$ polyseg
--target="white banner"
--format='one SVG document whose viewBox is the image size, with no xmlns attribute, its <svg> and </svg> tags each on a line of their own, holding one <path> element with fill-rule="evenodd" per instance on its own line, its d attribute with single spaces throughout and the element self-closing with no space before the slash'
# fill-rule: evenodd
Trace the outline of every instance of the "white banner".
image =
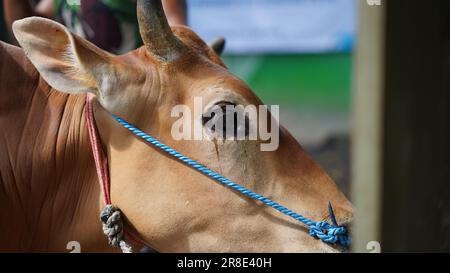
<svg viewBox="0 0 450 273">
<path fill-rule="evenodd" d="M 355 41 L 357 0 L 188 0 L 190 25 L 201 37 L 207 41 L 219 36 L 227 37 L 227 53 L 314 53 L 336 51 L 350 51 Z"/>
</svg>

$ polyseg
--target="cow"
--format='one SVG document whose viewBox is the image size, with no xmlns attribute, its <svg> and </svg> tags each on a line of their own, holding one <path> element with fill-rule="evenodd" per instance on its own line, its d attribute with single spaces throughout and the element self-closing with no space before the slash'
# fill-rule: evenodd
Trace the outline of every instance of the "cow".
<svg viewBox="0 0 450 273">
<path fill-rule="evenodd" d="M 309 156 L 283 126 L 279 128 L 279 147 L 274 151 L 261 151 L 259 141 L 174 140 L 171 135 L 171 125 L 174 121 L 170 110 L 176 105 L 193 106 L 193 97 L 201 97 L 206 107 L 226 102 L 235 105 L 262 105 L 261 101 L 249 87 L 229 71 L 218 54 L 186 26 L 169 27 L 160 0 L 140 0 L 137 5 L 140 30 L 144 46 L 124 55 L 116 56 L 102 50 L 53 21 L 44 18 L 32 17 L 16 21 L 13 26 L 14 33 L 22 49 L 1 42 L 0 51 L 0 252 L 67 252 L 68 242 L 78 241 L 83 252 L 113 252 L 102 232 L 99 216 L 103 203 L 86 126 L 86 95 L 94 96 L 93 112 L 102 146 L 107 155 L 111 180 L 111 197 L 113 204 L 120 208 L 125 217 L 125 228 L 134 238 L 160 252 L 340 252 L 340 247 L 327 244 L 308 235 L 308 229 L 300 223 L 229 189 L 151 147 L 128 132 L 113 119 L 112 113 L 124 118 L 162 141 L 223 175 L 316 221 L 329 219 L 328 202 L 333 203 L 336 221 L 341 225 L 349 224 L 353 216 L 353 206 L 329 176 Z M 193 122 L 202 122 L 197 116 Z"/>
</svg>

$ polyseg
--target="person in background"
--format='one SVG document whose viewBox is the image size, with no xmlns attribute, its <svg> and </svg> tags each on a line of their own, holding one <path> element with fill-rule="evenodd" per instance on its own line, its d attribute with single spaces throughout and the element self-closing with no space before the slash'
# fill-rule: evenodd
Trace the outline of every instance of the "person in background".
<svg viewBox="0 0 450 273">
<path fill-rule="evenodd" d="M 142 45 L 137 22 L 136 5 L 136 0 L 42 0 L 38 1 L 20 0 L 3 0 L 4 14 L 9 31 L 12 33 L 12 24 L 16 20 L 31 16 L 40 16 L 54 19 L 64 24 L 73 32 L 85 38 L 101 48 L 115 54 L 122 54 L 130 51 Z M 162 0 L 170 25 L 180 24 L 187 25 L 187 11 L 186 0 Z"/>
<path fill-rule="evenodd" d="M 5 21 L 3 17 L 3 0 L 0 0 L 0 41 L 9 42 L 10 40 L 9 36 L 8 38 L 8 33 L 6 29 Z"/>
</svg>

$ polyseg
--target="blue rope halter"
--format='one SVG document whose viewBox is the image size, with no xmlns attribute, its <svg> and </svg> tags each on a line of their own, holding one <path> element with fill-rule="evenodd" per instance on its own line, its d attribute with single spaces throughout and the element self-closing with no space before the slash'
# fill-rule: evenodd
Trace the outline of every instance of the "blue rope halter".
<svg viewBox="0 0 450 273">
<path fill-rule="evenodd" d="M 121 118 L 113 114 L 112 115 L 115 120 L 122 126 L 138 137 L 177 159 L 178 160 L 204 174 L 222 184 L 246 196 L 263 203 L 294 219 L 299 221 L 309 227 L 309 234 L 313 237 L 329 244 L 337 244 L 346 248 L 350 245 L 351 241 L 347 229 L 343 226 L 339 226 L 336 221 L 331 203 L 328 204 L 329 213 L 332 223 L 332 225 L 326 221 L 315 222 L 275 202 L 270 199 L 256 193 L 228 179 L 190 158 L 180 153 L 137 128 Z"/>
</svg>

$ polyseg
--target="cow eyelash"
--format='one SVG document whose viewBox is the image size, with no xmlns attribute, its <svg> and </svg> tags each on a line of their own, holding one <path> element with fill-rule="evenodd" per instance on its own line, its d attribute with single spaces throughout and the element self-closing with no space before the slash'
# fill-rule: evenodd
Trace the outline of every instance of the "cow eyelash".
<svg viewBox="0 0 450 273">
<path fill-rule="evenodd" d="M 221 101 L 212 106 L 202 117 L 202 123 L 204 127 L 210 121 L 216 119 L 216 113 L 217 107 L 219 107 L 223 117 L 224 117 L 222 130 L 216 130 L 218 129 L 213 127 L 211 128 L 207 128 L 210 132 L 212 134 L 219 138 L 225 139 L 229 138 L 231 133 L 233 134 L 233 138 L 236 139 L 239 133 L 240 133 L 246 137 L 249 135 L 249 131 L 250 123 L 248 116 L 246 114 L 244 121 L 245 124 L 240 124 L 241 126 L 237 125 L 238 119 L 238 114 L 235 110 L 232 114 L 234 119 L 234 125 L 233 132 L 229 132 L 227 129 L 227 124 L 226 119 L 231 117 L 226 112 L 227 106 L 232 106 L 236 108 L 237 104 L 230 102 L 225 101 Z M 245 132 L 239 132 L 243 130 Z"/>
</svg>

